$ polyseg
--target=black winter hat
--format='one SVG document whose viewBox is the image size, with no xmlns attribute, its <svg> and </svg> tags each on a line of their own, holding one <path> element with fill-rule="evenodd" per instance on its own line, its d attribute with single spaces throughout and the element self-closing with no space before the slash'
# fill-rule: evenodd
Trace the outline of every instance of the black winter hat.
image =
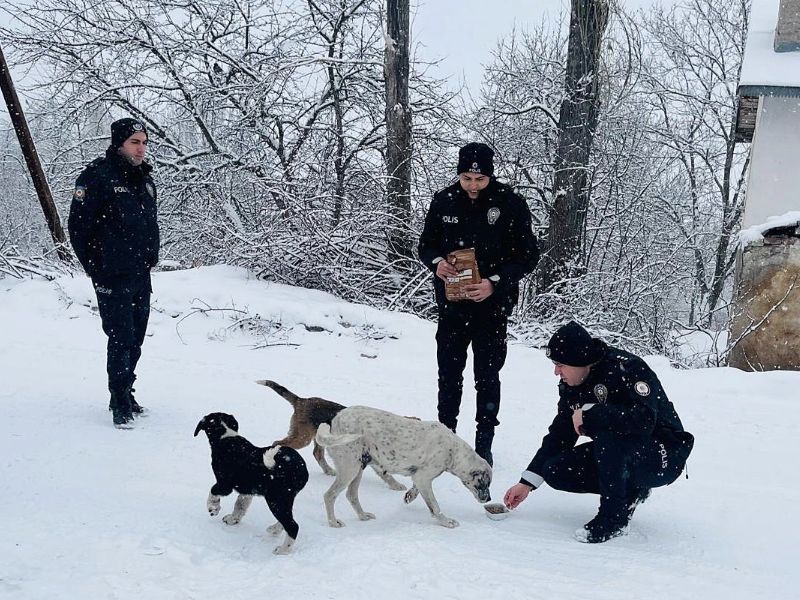
<svg viewBox="0 0 800 600">
<path fill-rule="evenodd" d="M 114 121 L 111 125 L 111 148 L 120 148 L 127 139 L 136 133 L 143 132 L 147 135 L 147 131 L 143 123 L 137 119 L 129 118 L 125 118 Z"/>
<path fill-rule="evenodd" d="M 553 335 L 548 343 L 546 354 L 551 360 L 565 365 L 579 367 L 587 366 L 595 363 L 602 359 L 605 353 L 606 347 L 605 343 L 598 339 L 592 338 L 588 331 L 574 321 L 570 322 L 560 327 Z"/>
<path fill-rule="evenodd" d="M 488 145 L 476 142 L 465 144 L 459 151 L 459 158 L 457 168 L 457 175 L 466 172 L 492 176 L 494 172 L 493 158 L 494 152 Z"/>
</svg>

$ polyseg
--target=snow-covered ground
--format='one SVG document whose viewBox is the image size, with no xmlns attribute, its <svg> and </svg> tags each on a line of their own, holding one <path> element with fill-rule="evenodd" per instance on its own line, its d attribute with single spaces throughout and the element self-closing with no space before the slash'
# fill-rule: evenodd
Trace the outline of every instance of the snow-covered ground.
<svg viewBox="0 0 800 600">
<path fill-rule="evenodd" d="M 414 317 L 348 304 L 323 293 L 256 281 L 239 269 L 216 267 L 154 275 L 154 306 L 136 387 L 138 400 L 152 411 L 133 431 L 114 430 L 106 407 L 104 339 L 89 282 L 84 277 L 47 281 L 0 279 L 0 401 L 3 432 L 0 437 L 0 597 L 33 599 L 380 598 L 490 599 L 494 598 L 737 599 L 798 597 L 794 578 L 800 528 L 794 515 L 800 483 L 795 456 L 800 373 L 744 373 L 731 369 L 676 371 L 658 357 L 650 359 L 696 443 L 687 478 L 659 490 L 637 512 L 629 535 L 600 545 L 581 545 L 571 533 L 594 515 L 598 498 L 538 490 L 504 522 L 492 522 L 459 481 L 446 473 L 434 483 L 443 511 L 462 524 L 452 531 L 434 523 L 420 499 L 407 506 L 370 471 L 364 475 L 361 502 L 378 520 L 358 522 L 342 494 L 336 509 L 346 528 L 327 527 L 321 496 L 332 480 L 321 473 L 308 448 L 303 451 L 312 477 L 294 506 L 301 533 L 292 556 L 272 555 L 276 540 L 264 533 L 273 518 L 258 500 L 240 525 L 230 527 L 206 514 L 205 501 L 213 480 L 207 439 L 191 435 L 201 416 L 218 409 L 236 415 L 242 435 L 263 446 L 285 434 L 291 407 L 273 392 L 252 382 L 271 377 L 303 396 L 317 395 L 349 405 L 364 404 L 433 420 L 436 391 L 434 325 Z M 503 403 L 495 446 L 494 500 L 517 481 L 553 416 L 557 389 L 550 363 L 541 351 L 513 345 L 503 375 Z M 459 434 L 472 442 L 474 394 L 466 392 Z M 224 499 L 222 515 L 232 508 L 234 495 Z"/>
</svg>

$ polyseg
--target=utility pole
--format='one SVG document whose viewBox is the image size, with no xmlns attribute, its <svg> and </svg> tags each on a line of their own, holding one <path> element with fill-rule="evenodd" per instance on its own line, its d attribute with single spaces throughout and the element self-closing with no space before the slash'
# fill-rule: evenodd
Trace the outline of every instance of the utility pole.
<svg viewBox="0 0 800 600">
<path fill-rule="evenodd" d="M 51 192 L 22 109 L 5 57 L 0 46 L 0 86 L 29 171 L 59 257 L 63 262 L 71 262 L 71 255 L 67 249 L 65 236 L 57 210 L 52 198 Z"/>
</svg>

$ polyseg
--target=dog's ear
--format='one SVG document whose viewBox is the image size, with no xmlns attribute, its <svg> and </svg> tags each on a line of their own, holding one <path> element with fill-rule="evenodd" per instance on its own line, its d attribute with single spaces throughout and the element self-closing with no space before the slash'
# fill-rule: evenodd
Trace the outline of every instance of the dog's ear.
<svg viewBox="0 0 800 600">
<path fill-rule="evenodd" d="M 198 433 L 202 430 L 206 430 L 206 419 L 205 417 L 199 421 L 194 432 L 194 437 L 197 437 Z"/>
<path fill-rule="evenodd" d="M 234 431 L 238 432 L 239 427 L 238 422 L 233 415 L 227 414 L 224 417 L 224 424 L 230 429 Z"/>
</svg>

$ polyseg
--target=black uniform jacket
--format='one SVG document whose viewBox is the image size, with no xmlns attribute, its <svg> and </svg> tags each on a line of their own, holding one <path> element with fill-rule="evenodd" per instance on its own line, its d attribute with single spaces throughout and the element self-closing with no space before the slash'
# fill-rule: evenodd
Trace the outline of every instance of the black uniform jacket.
<svg viewBox="0 0 800 600">
<path fill-rule="evenodd" d="M 421 261 L 435 273 L 439 257 L 445 258 L 448 253 L 457 249 L 474 248 L 481 277 L 490 279 L 494 285 L 494 293 L 485 302 L 498 304 L 507 315 L 518 301 L 519 281 L 534 269 L 539 257 L 538 245 L 532 231 L 530 210 L 524 200 L 513 192 L 511 188 L 493 178 L 475 201 L 471 200 L 458 182 L 436 193 L 431 203 L 419 242 L 418 251 Z M 448 302 L 445 297 L 443 280 L 434 277 L 436 301 L 440 309 Z"/>
<path fill-rule="evenodd" d="M 160 242 L 157 218 L 156 191 L 150 172 L 153 168 L 145 163 L 136 167 L 110 148 L 105 156 L 93 161 L 77 179 L 68 221 L 68 229 L 73 248 L 86 273 L 95 281 L 105 281 L 118 275 L 147 273 L 157 263 Z"/>
<path fill-rule="evenodd" d="M 667 397 L 657 376 L 641 358 L 597 340 L 605 349 L 604 357 L 593 366 L 586 380 L 578 386 L 571 387 L 560 382 L 558 411 L 540 447 L 525 472 L 541 476 L 544 464 L 553 457 L 574 446 L 579 436 L 575 433 L 572 420 L 572 413 L 575 408 L 583 408 L 583 428 L 586 436 L 592 437 L 603 431 L 626 437 L 637 437 L 643 440 L 654 438 L 681 454 L 684 443 L 691 435 L 685 432 L 673 404 Z M 526 483 L 539 484 L 522 479 Z"/>
</svg>

